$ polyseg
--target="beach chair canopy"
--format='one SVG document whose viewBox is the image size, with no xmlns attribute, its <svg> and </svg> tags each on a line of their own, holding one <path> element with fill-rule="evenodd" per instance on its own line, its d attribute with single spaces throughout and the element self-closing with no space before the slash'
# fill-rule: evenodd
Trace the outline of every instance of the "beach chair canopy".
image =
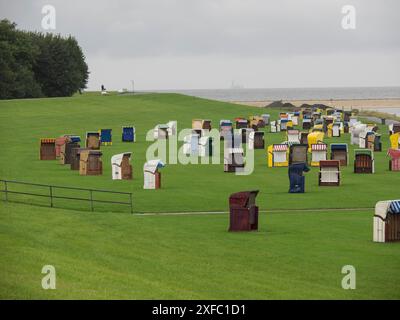
<svg viewBox="0 0 400 320">
<path fill-rule="evenodd" d="M 371 156 L 372 160 L 373 158 L 373 151 L 369 149 L 355 149 L 354 152 L 355 156 L 360 155 L 367 155 Z"/>
<path fill-rule="evenodd" d="M 55 144 L 56 140 L 56 138 L 41 138 L 40 141 L 41 144 Z"/>
<path fill-rule="evenodd" d="M 241 118 L 236 118 L 235 121 L 236 127 L 237 129 L 246 128 L 248 125 L 248 120 Z"/>
<path fill-rule="evenodd" d="M 192 129 L 196 129 L 200 130 L 202 129 L 203 121 L 202 119 L 193 119 L 192 122 Z"/>
<path fill-rule="evenodd" d="M 64 136 L 59 137 L 55 139 L 56 156 L 59 157 L 61 154 L 61 149 L 63 145 L 67 142 L 68 138 L 68 137 L 64 135 Z"/>
<path fill-rule="evenodd" d="M 100 138 L 101 142 L 111 142 L 112 140 L 112 129 L 101 129 L 100 134 Z"/>
<path fill-rule="evenodd" d="M 393 133 L 395 134 L 391 134 L 389 138 L 390 140 L 390 144 L 392 149 L 398 149 L 400 144 L 400 133 Z"/>
<path fill-rule="evenodd" d="M 100 135 L 100 133 L 96 131 L 88 131 L 90 132 L 86 132 L 86 137 L 90 137 L 93 136 L 99 137 Z"/>
<path fill-rule="evenodd" d="M 389 208 L 389 213 L 396 214 L 400 214 L 400 200 L 393 200 L 395 201 L 391 201 Z"/>
<path fill-rule="evenodd" d="M 62 136 L 61 136 L 55 139 L 55 140 L 56 145 L 60 145 L 58 146 L 65 144 L 66 140 L 67 142 L 68 136 L 66 135 Z"/>
<path fill-rule="evenodd" d="M 400 200 L 390 200 L 386 201 L 380 201 L 376 204 L 375 209 L 375 216 L 377 216 L 383 219 L 384 220 L 386 220 L 387 216 L 388 213 L 395 214 L 400 214 Z"/>
<path fill-rule="evenodd" d="M 202 129 L 211 130 L 211 126 L 212 120 L 208 119 L 203 119 L 202 124 Z"/>
<path fill-rule="evenodd" d="M 99 150 L 86 149 L 81 151 L 80 152 L 80 160 L 83 161 L 87 162 L 90 155 L 91 156 L 101 156 L 102 154 L 103 153 Z"/>
<path fill-rule="evenodd" d="M 287 132 L 288 135 L 297 135 L 298 137 L 299 133 L 299 130 L 295 129 L 289 129 Z"/>
<path fill-rule="evenodd" d="M 255 205 L 255 199 L 259 191 L 260 190 L 255 190 L 253 191 L 246 191 L 234 193 L 230 195 L 229 200 L 229 204 L 231 209 L 233 208 L 237 208 L 241 209 L 244 208 L 248 208 L 251 206 Z"/>
<path fill-rule="evenodd" d="M 323 143 L 318 143 L 320 144 L 312 144 L 311 146 L 311 150 L 314 151 L 327 151 L 327 145 Z"/>
<path fill-rule="evenodd" d="M 130 160 L 132 152 L 126 152 L 124 153 L 117 154 L 113 156 L 112 155 L 111 162 L 112 164 L 116 164 L 116 165 L 120 166 L 124 157 L 124 156 L 128 156 Z"/>
<path fill-rule="evenodd" d="M 68 141 L 71 142 L 76 143 L 81 142 L 81 140 L 80 136 L 76 135 L 64 135 L 64 137 L 59 137 L 62 138 L 60 139 L 65 138 L 64 143 Z M 55 139 L 58 141 L 59 138 Z"/>
<path fill-rule="evenodd" d="M 346 151 L 347 153 L 348 149 L 348 145 L 344 143 L 333 143 L 330 145 L 331 151 Z"/>
<path fill-rule="evenodd" d="M 232 121 L 230 120 L 220 120 L 220 126 L 232 126 Z"/>
<path fill-rule="evenodd" d="M 72 143 L 76 143 L 81 142 L 81 140 L 80 136 L 70 136 L 70 140 Z"/>
<path fill-rule="evenodd" d="M 394 133 L 399 133 L 400 131 L 400 124 L 398 123 L 394 124 L 392 124 L 391 127 L 391 131 Z"/>
<path fill-rule="evenodd" d="M 315 144 L 323 142 L 324 137 L 324 133 L 319 131 L 317 131 L 309 133 L 307 137 L 310 148 L 312 144 Z"/>
<path fill-rule="evenodd" d="M 338 168 L 336 169 L 340 170 L 340 161 L 336 160 L 321 160 L 320 163 L 320 168 Z"/>
<path fill-rule="evenodd" d="M 286 144 L 274 144 L 273 147 L 273 152 L 285 152 L 287 151 L 289 146 Z"/>
<path fill-rule="evenodd" d="M 392 159 L 399 159 L 400 157 L 400 150 L 398 149 L 389 149 L 387 153 Z"/>
<path fill-rule="evenodd" d="M 150 160 L 145 163 L 144 166 L 144 171 L 146 171 L 154 174 L 158 169 L 165 167 L 165 164 L 159 159 L 153 159 L 155 160 Z"/>
<path fill-rule="evenodd" d="M 235 122 L 240 123 L 246 123 L 247 125 L 248 120 L 241 118 L 235 120 L 237 121 Z"/>
<path fill-rule="evenodd" d="M 160 139 L 168 138 L 168 136 L 169 126 L 166 124 L 157 124 L 154 129 L 153 131 L 153 135 L 154 139 Z"/>
</svg>

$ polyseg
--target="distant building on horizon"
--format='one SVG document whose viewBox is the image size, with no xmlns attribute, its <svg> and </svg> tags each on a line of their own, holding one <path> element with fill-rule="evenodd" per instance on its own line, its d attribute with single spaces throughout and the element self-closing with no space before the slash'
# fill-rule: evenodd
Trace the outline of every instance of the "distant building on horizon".
<svg viewBox="0 0 400 320">
<path fill-rule="evenodd" d="M 244 86 L 241 84 L 234 83 L 236 82 L 233 80 L 232 81 L 230 88 L 231 89 L 244 89 Z"/>
</svg>

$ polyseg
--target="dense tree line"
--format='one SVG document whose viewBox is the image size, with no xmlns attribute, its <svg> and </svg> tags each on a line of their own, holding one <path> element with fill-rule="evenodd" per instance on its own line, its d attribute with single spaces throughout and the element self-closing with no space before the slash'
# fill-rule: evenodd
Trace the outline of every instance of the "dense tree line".
<svg viewBox="0 0 400 320">
<path fill-rule="evenodd" d="M 6 20 L 0 20 L 0 99 L 69 96 L 85 88 L 88 80 L 88 67 L 85 61 L 85 57 L 75 38 L 71 37 L 65 37 L 48 33 L 44 34 L 35 32 L 29 32 L 16 29 L 16 24 Z"/>
</svg>

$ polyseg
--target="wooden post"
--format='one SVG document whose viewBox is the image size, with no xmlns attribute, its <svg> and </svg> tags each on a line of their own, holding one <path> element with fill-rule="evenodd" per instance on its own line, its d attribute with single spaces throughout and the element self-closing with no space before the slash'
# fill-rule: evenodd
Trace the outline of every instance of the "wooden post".
<svg viewBox="0 0 400 320">
<path fill-rule="evenodd" d="M 90 194 L 91 208 L 92 213 L 94 211 L 93 204 L 93 192 L 94 191 L 90 190 Z"/>
<path fill-rule="evenodd" d="M 50 200 L 50 206 L 53 207 L 53 197 L 52 186 L 49 186 Z"/>
<path fill-rule="evenodd" d="M 133 213 L 133 209 L 132 198 L 132 193 L 130 193 L 130 212 Z"/>
<path fill-rule="evenodd" d="M 8 201 L 8 189 L 7 182 L 8 181 L 4 180 L 5 190 L 5 201 Z"/>
</svg>

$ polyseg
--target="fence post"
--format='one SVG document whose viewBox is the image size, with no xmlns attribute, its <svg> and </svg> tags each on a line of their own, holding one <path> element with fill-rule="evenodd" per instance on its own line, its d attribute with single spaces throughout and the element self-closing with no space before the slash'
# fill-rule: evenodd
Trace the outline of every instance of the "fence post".
<svg viewBox="0 0 400 320">
<path fill-rule="evenodd" d="M 5 201 L 8 201 L 8 189 L 7 182 L 8 181 L 4 180 L 5 190 Z"/>
<path fill-rule="evenodd" d="M 130 193 L 130 212 L 133 213 L 132 197 L 132 193 Z"/>
<path fill-rule="evenodd" d="M 90 194 L 91 208 L 92 213 L 94 211 L 93 204 L 93 192 L 94 191 L 90 190 Z"/>
<path fill-rule="evenodd" d="M 50 206 L 53 207 L 53 196 L 52 187 L 50 184 L 49 188 L 50 198 Z"/>
<path fill-rule="evenodd" d="M 133 193 L 129 192 L 116 192 L 104 190 L 97 190 L 82 188 L 74 188 L 66 187 L 41 184 L 28 183 L 9 180 L 0 179 L 0 185 L 3 181 L 4 188 L 3 192 L 5 195 L 4 201 L 9 202 L 8 192 L 12 193 L 29 195 L 36 196 L 44 196 L 50 198 L 50 207 L 54 207 L 54 199 L 59 198 L 54 194 L 54 190 L 61 188 L 88 191 L 90 192 L 90 199 L 82 198 L 60 197 L 61 198 L 71 200 L 81 200 L 90 201 L 91 211 L 94 212 L 94 202 L 98 201 L 101 202 L 122 204 L 130 206 L 130 213 L 133 214 Z M 8 191 L 8 183 L 13 183 L 27 185 L 38 186 L 46 188 L 48 187 L 49 193 L 48 195 L 31 193 L 27 193 L 15 191 Z M 95 191 L 101 192 L 105 192 L 113 194 L 120 194 L 129 195 L 130 202 L 113 201 L 107 200 L 108 201 L 96 200 L 93 197 L 93 192 L 97 192 Z"/>
</svg>

